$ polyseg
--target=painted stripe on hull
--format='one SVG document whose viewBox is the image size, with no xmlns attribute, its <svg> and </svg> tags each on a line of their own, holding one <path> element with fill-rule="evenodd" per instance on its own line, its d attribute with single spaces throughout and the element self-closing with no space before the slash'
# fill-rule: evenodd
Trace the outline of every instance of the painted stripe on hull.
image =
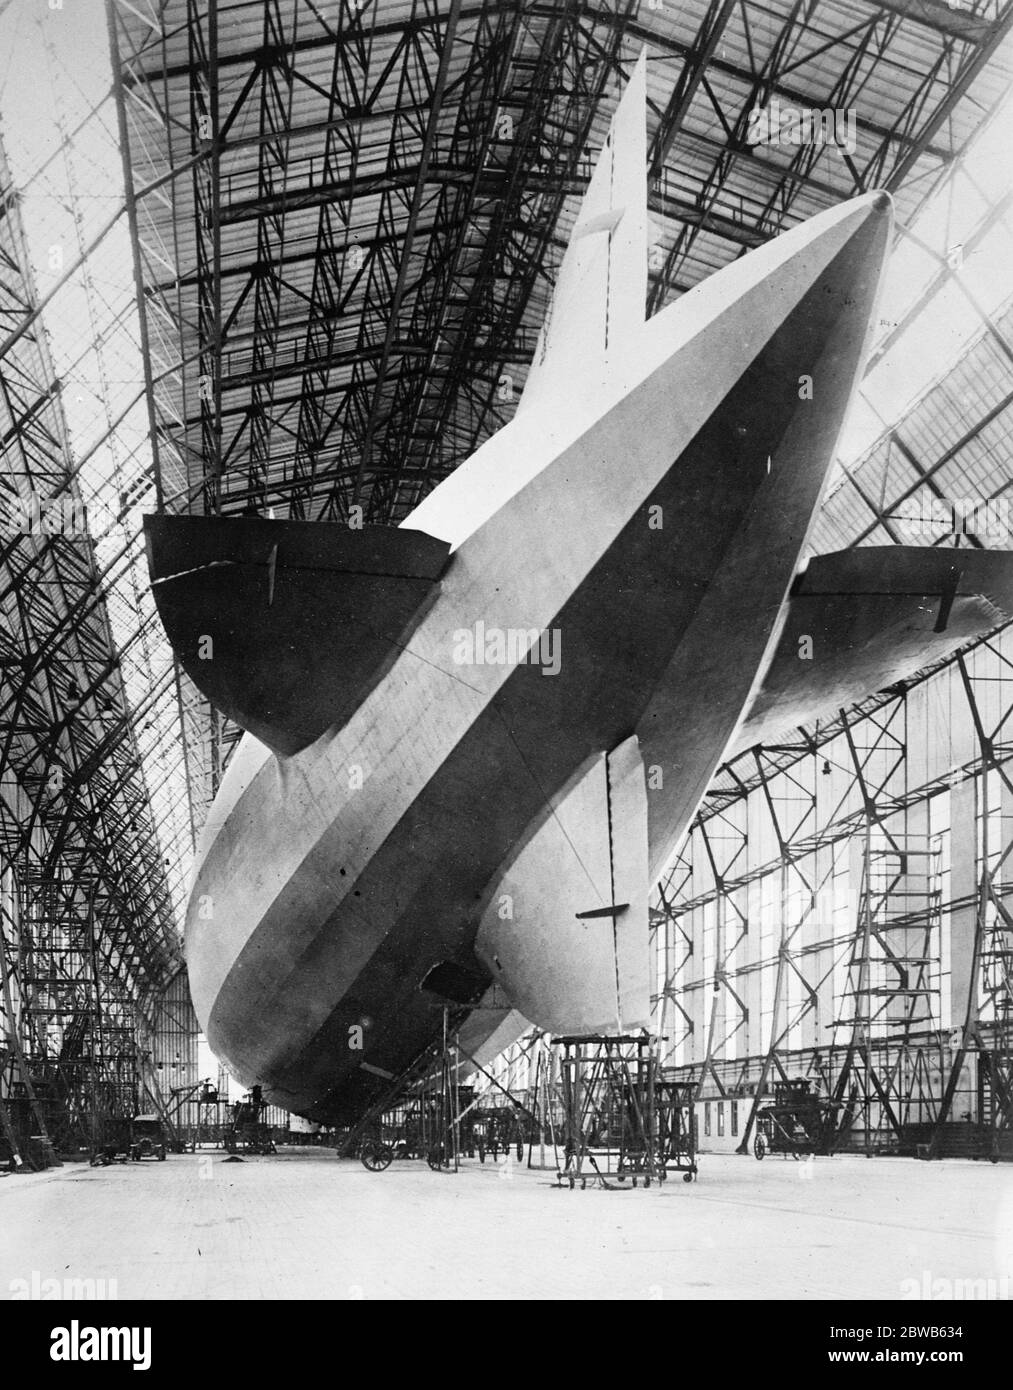
<svg viewBox="0 0 1013 1390">
<path fill-rule="evenodd" d="M 721 411 L 668 472 L 630 508 L 633 519 L 604 547 L 596 508 L 623 506 L 603 483 L 617 460 L 628 460 L 633 496 L 645 460 L 636 456 L 643 411 L 672 415 L 664 392 L 682 381 L 658 372 L 603 423 L 593 439 L 597 453 L 568 461 L 598 485 L 584 488 L 591 539 L 559 535 L 559 566 L 521 586 L 501 612 L 563 631 L 563 669 L 555 678 L 524 666 L 504 675 L 467 667 L 467 684 L 431 662 L 413 665 L 428 698 L 412 700 L 395 679 L 383 709 L 366 708 L 342 730 L 284 766 L 264 766 L 210 847 L 202 871 L 205 888 L 227 899 L 242 871 L 252 869 L 249 846 L 273 840 L 280 861 L 254 898 L 244 923 L 241 903 L 228 906 L 235 925 L 225 942 L 213 930 L 188 933 L 191 973 L 212 1043 L 247 1080 L 258 1079 L 293 1108 L 349 1115 L 375 1094 L 348 1043 L 348 1029 L 369 1019 L 366 1061 L 395 1073 L 432 1037 L 440 1016 L 417 988 L 431 964 L 452 955 L 467 960 L 480 910 L 505 862 L 591 757 L 627 736 L 642 718 L 714 580 L 753 612 L 751 590 L 762 581 L 783 599 L 826 471 L 826 457 L 796 458 L 793 484 L 768 505 L 770 551 L 787 531 L 795 540 L 764 556 L 745 513 L 758 488 L 772 488 L 765 469 L 797 404 L 798 364 L 819 360 L 818 340 L 842 305 L 821 301 L 829 287 L 824 279 L 776 336 L 772 379 L 743 378 L 740 393 L 721 400 Z M 652 854 L 678 832 L 731 737 L 774 629 L 781 600 L 772 597 L 751 622 L 751 651 L 726 666 L 723 711 L 683 755 L 684 780 L 652 801 Z M 455 626 L 498 619 L 489 577 L 504 571 L 502 530 L 491 544 L 466 546 L 459 556 L 468 581 L 449 620 Z M 323 795 L 322 786 L 361 757 L 370 769 L 362 802 Z M 517 545 L 547 529 L 537 478 L 520 506 Z M 693 536 L 648 530 L 645 506 L 690 516 Z M 533 606 L 551 592 L 573 592 L 571 601 L 550 612 L 523 609 L 525 591 Z M 378 726 L 393 723 L 399 735 L 375 765 Z M 573 578 L 580 554 L 604 554 L 583 581 Z M 740 568 L 743 552 L 763 561 L 764 573 Z M 316 834 L 309 854 L 298 838 L 306 820 Z M 455 724 L 460 731 L 449 757 L 437 758 Z M 445 586 L 453 597 L 455 578 L 453 565 Z M 744 437 L 737 420 L 752 422 Z"/>
</svg>

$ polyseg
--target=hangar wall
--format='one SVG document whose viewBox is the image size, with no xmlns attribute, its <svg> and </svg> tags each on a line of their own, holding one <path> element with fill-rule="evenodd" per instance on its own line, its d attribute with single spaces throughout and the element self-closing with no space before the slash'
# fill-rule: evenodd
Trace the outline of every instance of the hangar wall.
<svg viewBox="0 0 1013 1390">
<path fill-rule="evenodd" d="M 815 1090 L 855 1108 L 850 1143 L 881 1150 L 934 1142 L 937 1148 L 967 1148 L 967 1131 L 996 1126 L 1007 1106 L 1011 1025 L 1009 962 L 1013 787 L 1008 723 L 1013 707 L 1013 635 L 1008 628 L 905 691 L 880 697 L 822 730 L 797 731 L 781 746 L 753 750 L 723 771 L 660 891 L 655 930 L 659 973 L 657 1016 L 664 1065 L 674 1076 L 698 1080 L 702 1145 L 727 1148 L 747 1143 L 754 1103 L 780 1079 L 807 1077 Z"/>
</svg>

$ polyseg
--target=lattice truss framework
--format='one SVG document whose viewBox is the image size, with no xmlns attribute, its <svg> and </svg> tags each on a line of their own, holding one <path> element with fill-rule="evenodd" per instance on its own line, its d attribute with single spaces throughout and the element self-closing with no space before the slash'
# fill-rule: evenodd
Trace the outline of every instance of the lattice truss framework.
<svg viewBox="0 0 1013 1390">
<path fill-rule="evenodd" d="M 127 140 L 164 506 L 173 510 L 277 509 L 293 516 L 340 518 L 357 502 L 371 521 L 397 522 L 512 410 L 548 299 L 553 269 L 625 72 L 644 42 L 651 51 L 652 309 L 786 227 L 869 187 L 890 188 L 906 221 L 1001 92 L 1000 70 L 990 62 L 1013 21 L 1009 4 L 957 10 L 934 3 L 692 4 L 643 3 L 466 5 L 463 0 L 324 4 L 131 4 L 110 3 Z M 748 144 L 747 113 L 770 99 L 806 108 L 852 108 L 858 117 L 855 152 Z"/>
<path fill-rule="evenodd" d="M 869 187 L 889 187 L 907 225 L 1004 91 L 1013 5 L 994 0 L 956 9 L 934 0 L 671 4 L 666 0 L 484 4 L 452 0 L 329 0 L 325 3 L 198 3 L 194 0 L 107 0 L 135 254 L 159 505 L 171 511 L 273 511 L 275 515 L 342 520 L 358 505 L 369 522 L 396 523 L 513 411 L 551 294 L 553 276 L 626 72 L 645 43 L 651 55 L 649 89 L 652 233 L 650 311 L 778 231 Z M 854 152 L 748 143 L 748 112 L 773 101 L 803 109 L 853 109 L 857 121 Z M 180 702 L 195 823 L 199 826 L 236 738 L 183 679 Z"/>
<path fill-rule="evenodd" d="M 134 1072 L 136 1011 L 148 1009 L 181 962 L 175 916 L 136 736 L 146 703 L 129 701 L 123 676 L 132 645 L 143 642 L 143 626 L 118 643 L 110 623 L 106 596 L 124 562 L 122 552 L 102 564 L 86 521 L 79 460 L 71 455 L 60 394 L 39 312 L 17 198 L 0 148 L 0 507 L 4 519 L 0 557 L 0 897 L 0 942 L 3 1091 L 34 1084 L 41 1104 L 56 1106 L 66 1138 L 82 1137 L 88 1087 L 100 1080 L 109 1102 L 127 1114 Z M 157 686 L 146 693 L 148 703 L 161 698 Z M 42 504 L 49 524 L 39 524 Z"/>
<path fill-rule="evenodd" d="M 658 952 L 657 1026 L 669 1063 L 693 1075 L 710 1095 L 747 1105 L 741 1145 L 746 1148 L 756 1110 L 771 1083 L 804 1074 L 835 1100 L 835 1123 L 859 1123 L 865 1142 L 898 1144 L 918 1132 L 937 1143 L 943 1124 L 974 1115 L 998 1137 L 1013 1126 L 1009 1071 L 1013 1042 L 1013 953 L 1010 949 L 1013 839 L 1012 636 L 1009 628 L 976 645 L 933 676 L 870 700 L 816 730 L 789 732 L 777 746 L 747 750 L 721 770 L 685 845 L 659 888 L 653 920 Z"/>
</svg>

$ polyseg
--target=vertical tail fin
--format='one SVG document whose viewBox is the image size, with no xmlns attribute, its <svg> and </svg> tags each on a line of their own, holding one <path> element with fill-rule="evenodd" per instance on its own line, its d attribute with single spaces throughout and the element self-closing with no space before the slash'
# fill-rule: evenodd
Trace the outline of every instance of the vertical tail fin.
<svg viewBox="0 0 1013 1390">
<path fill-rule="evenodd" d="M 641 53 L 616 112 L 570 238 L 557 278 L 550 309 L 542 328 L 521 401 L 521 409 L 552 396 L 594 398 L 601 392 L 610 359 L 623 352 L 632 335 L 645 321 L 647 284 L 646 50 Z"/>
<path fill-rule="evenodd" d="M 649 918 L 648 795 L 644 764 L 637 737 L 632 735 L 607 754 L 591 759 L 554 806 L 552 813 L 520 848 L 487 902 L 476 936 L 475 952 L 515 1008 L 539 1028 L 568 1034 L 619 1033 L 651 1026 L 651 963 Z"/>
<path fill-rule="evenodd" d="M 617 1026 L 620 1032 L 650 1025 L 650 956 L 648 830 L 647 784 L 643 759 L 636 736 L 631 736 L 606 756 L 606 769 L 612 902 L 627 904 L 623 915 L 612 917 L 615 969 Z"/>
</svg>

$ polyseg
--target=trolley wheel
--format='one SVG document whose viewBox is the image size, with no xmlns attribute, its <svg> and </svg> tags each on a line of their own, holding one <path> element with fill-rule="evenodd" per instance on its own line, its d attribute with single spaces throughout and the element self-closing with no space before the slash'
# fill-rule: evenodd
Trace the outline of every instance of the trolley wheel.
<svg viewBox="0 0 1013 1390">
<path fill-rule="evenodd" d="M 645 1189 L 650 1188 L 651 1184 L 651 1180 L 650 1176 L 645 1176 L 643 1185 Z"/>
<path fill-rule="evenodd" d="M 587 1179 L 583 1177 L 581 1179 L 581 1191 L 586 1190 Z"/>
<path fill-rule="evenodd" d="M 524 1144 L 522 1139 L 518 1139 L 516 1142 L 516 1157 L 518 1162 L 522 1161 L 524 1157 Z"/>
<path fill-rule="evenodd" d="M 572 1174 L 568 1176 L 569 1190 L 573 1191 L 575 1187 L 575 1179 Z"/>
<path fill-rule="evenodd" d="M 691 1171 L 683 1174 L 683 1183 L 692 1183 L 695 1174 Z"/>
<path fill-rule="evenodd" d="M 391 1163 L 393 1159 L 393 1149 L 378 1141 L 370 1141 L 363 1145 L 360 1155 L 360 1159 L 363 1165 L 367 1170 L 375 1172 L 384 1171 Z"/>
<path fill-rule="evenodd" d="M 753 1149 L 756 1160 L 762 1160 L 768 1151 L 768 1146 L 766 1138 L 762 1133 L 757 1133 L 754 1139 Z"/>
<path fill-rule="evenodd" d="M 798 1151 L 793 1149 L 792 1154 L 793 1160 L 797 1162 L 800 1156 Z"/>
<path fill-rule="evenodd" d="M 427 1163 L 431 1170 L 437 1172 L 443 1171 L 446 1167 L 445 1154 L 443 1146 L 438 1146 L 429 1150 L 427 1154 Z"/>
</svg>

